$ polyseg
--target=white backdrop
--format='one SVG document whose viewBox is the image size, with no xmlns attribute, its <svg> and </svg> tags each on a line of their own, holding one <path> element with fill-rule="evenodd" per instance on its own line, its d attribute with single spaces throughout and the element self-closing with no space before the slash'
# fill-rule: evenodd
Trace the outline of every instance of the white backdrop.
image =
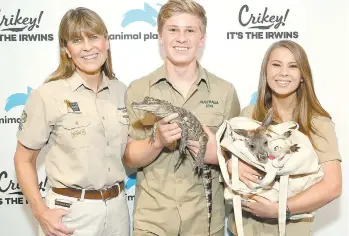
<svg viewBox="0 0 349 236">
<path fill-rule="evenodd" d="M 348 106 L 345 102 L 347 98 L 349 73 L 347 68 L 349 63 L 348 31 L 349 27 L 348 17 L 349 13 L 346 0 L 320 1 L 311 0 L 307 1 L 293 0 L 286 1 L 264 0 L 255 1 L 211 0 L 197 0 L 206 8 L 208 19 L 207 39 L 205 49 L 201 56 L 201 64 L 215 74 L 233 83 L 237 90 L 242 107 L 250 103 L 251 97 L 257 88 L 260 66 L 264 53 L 271 43 L 278 39 L 287 38 L 299 42 L 305 49 L 308 54 L 314 77 L 316 91 L 321 103 L 332 116 L 335 124 L 341 154 L 344 160 L 342 165 L 344 180 L 342 197 L 318 211 L 315 223 L 314 236 L 348 235 L 348 201 L 348 167 L 346 163 L 348 152 L 346 148 L 348 140 Z M 59 22 L 65 12 L 72 7 L 84 6 L 95 10 L 103 19 L 107 25 L 110 35 L 114 70 L 118 78 L 128 85 L 133 80 L 152 71 L 162 63 L 156 33 L 156 16 L 160 6 L 166 0 L 120 0 L 116 1 L 68 0 L 53 1 L 35 0 L 0 0 L 0 61 L 1 69 L 0 104 L 0 138 L 1 144 L 0 167 L 0 235 L 12 236 L 23 235 L 34 236 L 36 231 L 36 222 L 19 189 L 14 172 L 13 159 L 16 143 L 15 135 L 19 118 L 30 89 L 40 86 L 48 75 L 56 69 L 59 60 L 57 35 Z M 126 179 L 130 211 L 132 212 L 134 193 L 134 178 Z M 39 164 L 39 180 L 41 184 L 41 194 L 45 196 L 47 188 L 43 166 Z"/>
</svg>

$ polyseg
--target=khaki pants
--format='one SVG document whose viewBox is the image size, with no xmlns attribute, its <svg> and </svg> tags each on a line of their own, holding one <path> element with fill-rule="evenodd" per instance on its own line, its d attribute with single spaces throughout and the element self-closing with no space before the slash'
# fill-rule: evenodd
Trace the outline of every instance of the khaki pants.
<svg viewBox="0 0 349 236">
<path fill-rule="evenodd" d="M 278 223 L 277 219 L 263 219 L 257 218 L 247 212 L 243 212 L 243 223 L 244 235 L 251 236 L 279 236 Z M 304 219 L 291 221 L 287 221 L 286 228 L 286 236 L 312 236 L 312 227 L 314 218 L 306 218 Z M 229 214 L 228 225 L 229 230 L 237 235 L 235 226 L 233 213 Z"/>
<path fill-rule="evenodd" d="M 134 229 L 133 236 L 161 236 L 154 233 L 146 231 L 138 230 L 136 229 L 135 231 Z M 224 236 L 224 228 L 223 228 L 217 232 L 209 234 L 211 235 L 209 236 Z M 178 236 L 182 236 L 183 235 L 183 236 L 186 234 L 179 234 L 178 235 Z M 205 235 L 199 235 L 202 236 L 207 236 Z M 177 236 L 176 234 L 172 236 Z M 172 235 L 167 235 L 170 236 Z M 197 235 L 192 235 L 195 236 Z M 199 236 L 198 234 L 197 236 Z"/>
<path fill-rule="evenodd" d="M 60 208 L 70 211 L 67 215 L 63 216 L 62 221 L 66 227 L 76 229 L 72 236 L 130 236 L 129 229 L 130 226 L 129 221 L 129 213 L 124 193 L 123 191 L 118 197 L 106 201 L 100 200 L 91 200 L 89 199 L 79 200 L 75 198 L 68 197 L 54 193 L 51 189 L 45 199 L 46 205 L 51 209 Z M 71 203 L 70 208 L 55 205 L 55 199 Z M 39 236 L 45 236 L 40 226 L 39 225 Z"/>
</svg>

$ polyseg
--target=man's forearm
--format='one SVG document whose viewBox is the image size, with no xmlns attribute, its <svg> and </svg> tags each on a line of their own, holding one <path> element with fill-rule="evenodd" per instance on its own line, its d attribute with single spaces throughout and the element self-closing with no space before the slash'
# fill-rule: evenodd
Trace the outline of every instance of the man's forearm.
<svg viewBox="0 0 349 236">
<path fill-rule="evenodd" d="M 130 168 L 140 168 L 148 165 L 154 161 L 158 156 L 163 148 L 152 144 L 151 143 L 147 137 L 146 139 L 142 140 L 132 140 L 127 144 L 124 156 L 124 164 Z"/>
</svg>

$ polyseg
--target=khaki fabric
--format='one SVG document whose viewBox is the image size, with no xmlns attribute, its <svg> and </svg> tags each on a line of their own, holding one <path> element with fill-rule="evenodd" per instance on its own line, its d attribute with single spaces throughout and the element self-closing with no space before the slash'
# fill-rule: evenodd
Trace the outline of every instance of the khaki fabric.
<svg viewBox="0 0 349 236">
<path fill-rule="evenodd" d="M 317 145 L 321 151 L 315 149 L 317 155 L 319 159 L 319 163 L 322 163 L 333 160 L 337 160 L 341 161 L 341 157 L 339 152 L 337 138 L 335 132 L 334 126 L 330 119 L 325 117 L 314 117 L 312 122 L 316 129 L 325 139 L 316 135 L 312 135 L 315 145 Z M 258 218 L 247 212 L 243 212 L 243 222 L 244 232 L 246 235 L 257 236 L 261 235 L 270 236 L 279 235 L 277 219 L 264 219 Z M 296 221 L 287 221 L 286 228 L 286 235 L 291 236 L 295 235 L 304 236 L 312 235 L 313 218 L 303 219 Z M 252 118 L 254 107 L 254 105 L 250 105 L 241 110 L 240 116 Z M 236 233 L 233 211 L 229 216 L 228 222 L 228 226 L 231 231 Z"/>
<path fill-rule="evenodd" d="M 160 155 L 149 165 L 137 171 L 136 193 L 134 211 L 134 232 L 143 231 L 160 236 L 183 235 L 181 236 L 206 235 L 208 230 L 206 203 L 202 181 L 194 174 L 192 157 L 188 154 L 177 171 L 174 173 L 174 166 L 179 157 L 178 149 L 164 148 Z M 131 83 L 127 91 L 126 106 L 130 119 L 130 125 L 129 134 L 132 139 L 144 139 L 150 135 L 151 128 L 148 124 L 154 122 L 148 122 L 147 117 L 131 108 L 132 102 L 141 102 L 146 95 L 169 101 L 175 106 L 182 107 L 190 111 L 199 119 L 202 124 L 206 124 L 215 133 L 224 120 L 239 115 L 240 107 L 237 95 L 233 86 L 229 83 L 208 72 L 199 65 L 199 75 L 185 99 L 171 84 L 166 78 L 166 69 L 164 65 L 146 76 Z M 223 194 L 223 187 L 219 180 L 219 169 L 217 165 L 212 171 L 213 179 L 212 189 L 213 203 L 213 212 L 211 228 L 212 233 L 219 231 L 224 227 L 224 218 L 225 214 Z"/>
<path fill-rule="evenodd" d="M 110 80 L 104 76 L 99 90 L 95 95 L 78 73 L 74 73 L 71 77 L 65 80 L 59 80 L 46 83 L 39 88 L 31 92 L 22 114 L 22 119 L 17 136 L 20 143 L 31 149 L 41 149 L 39 156 L 44 156 L 47 175 L 50 187 L 66 187 L 90 189 L 102 189 L 112 186 L 118 181 L 123 181 L 126 176 L 122 160 L 127 140 L 127 133 L 129 121 L 124 103 L 125 85 L 118 80 Z"/>
<path fill-rule="evenodd" d="M 247 212 L 243 212 L 243 222 L 244 234 L 247 236 L 279 236 L 278 223 L 277 219 L 264 219 L 258 218 Z M 314 218 L 307 218 L 302 220 L 292 221 L 287 221 L 286 226 L 286 236 L 312 236 L 312 230 L 313 222 Z M 228 218 L 228 225 L 229 229 L 233 232 L 235 236 L 237 236 L 237 234 L 234 222 L 234 216 L 232 212 Z"/>
<path fill-rule="evenodd" d="M 54 193 L 51 189 L 45 199 L 45 204 L 50 209 L 63 209 L 69 212 L 62 217 L 62 224 L 67 228 L 75 230 L 73 234 L 68 236 L 130 236 L 130 223 L 129 225 L 130 218 L 127 203 L 124 192 L 123 192 L 118 196 L 107 201 L 100 200 L 80 199 L 65 196 Z M 56 204 L 56 200 L 71 204 L 70 207 L 61 206 Z M 38 236 L 46 236 L 39 224 L 38 230 Z"/>
<path fill-rule="evenodd" d="M 137 229 L 133 231 L 133 236 L 158 236 L 158 235 L 147 231 L 139 230 L 138 231 Z M 225 235 L 224 228 L 223 228 L 217 232 L 209 234 L 211 235 L 209 236 L 223 236 Z M 184 234 L 178 234 L 178 236 L 182 236 Z"/>
</svg>

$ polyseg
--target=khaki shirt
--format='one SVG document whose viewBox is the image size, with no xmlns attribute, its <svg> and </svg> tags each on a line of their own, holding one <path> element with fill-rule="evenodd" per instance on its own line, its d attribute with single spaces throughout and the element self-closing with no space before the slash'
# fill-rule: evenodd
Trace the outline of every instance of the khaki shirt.
<svg viewBox="0 0 349 236">
<path fill-rule="evenodd" d="M 134 211 L 134 229 L 151 232 L 161 236 L 178 235 L 179 232 L 183 236 L 206 235 L 208 230 L 206 203 L 202 179 L 194 175 L 192 158 L 189 153 L 175 173 L 174 167 L 179 157 L 178 149 L 174 150 L 165 147 L 160 155 L 149 165 L 137 171 L 136 193 Z M 148 75 L 131 83 L 126 94 L 126 106 L 130 119 L 129 135 L 134 139 L 139 140 L 144 139 L 150 135 L 150 126 L 145 126 L 140 122 L 144 116 L 131 108 L 132 102 L 141 102 L 145 96 L 149 96 L 169 101 L 175 106 L 182 107 L 192 112 L 201 122 L 209 127 L 215 133 L 224 120 L 239 115 L 240 107 L 237 95 L 233 86 L 229 83 L 208 72 L 200 66 L 198 78 L 190 89 L 187 98 L 183 97 L 171 84 L 167 79 L 167 73 L 164 65 Z M 212 190 L 213 202 L 211 232 L 216 232 L 223 228 L 225 211 L 224 207 L 223 188 L 218 179 L 219 173 L 218 167 L 212 170 L 213 179 Z"/>
<path fill-rule="evenodd" d="M 127 87 L 118 80 L 110 80 L 104 76 L 98 92 L 95 94 L 77 72 L 70 78 L 46 83 L 39 88 L 31 92 L 22 114 L 21 122 L 17 136 L 20 143 L 31 149 L 41 149 L 39 156 L 44 156 L 46 172 L 50 187 L 66 187 L 90 189 L 101 189 L 112 186 L 118 181 L 122 181 L 126 176 L 122 160 L 127 141 L 128 119 L 124 103 L 124 95 Z"/>
<path fill-rule="evenodd" d="M 312 122 L 313 122 L 314 127 L 325 139 L 319 136 L 313 134 L 312 136 L 314 144 L 321 150 L 314 149 L 319 159 L 319 163 L 323 163 L 328 161 L 337 160 L 341 161 L 341 157 L 339 152 L 337 138 L 335 132 L 334 126 L 330 119 L 325 117 L 314 117 Z M 279 234 L 277 219 L 263 219 L 257 218 L 247 212 L 243 212 L 243 226 L 245 235 L 258 236 L 256 235 L 274 236 Z M 312 229 L 313 218 L 309 219 L 304 219 L 297 221 L 287 221 L 286 230 L 287 235 L 299 235 L 303 236 L 307 235 L 311 235 Z M 254 105 L 250 105 L 242 110 L 240 116 L 252 118 Z M 228 226 L 231 231 L 236 233 L 235 223 L 233 213 L 229 214 Z"/>
</svg>

